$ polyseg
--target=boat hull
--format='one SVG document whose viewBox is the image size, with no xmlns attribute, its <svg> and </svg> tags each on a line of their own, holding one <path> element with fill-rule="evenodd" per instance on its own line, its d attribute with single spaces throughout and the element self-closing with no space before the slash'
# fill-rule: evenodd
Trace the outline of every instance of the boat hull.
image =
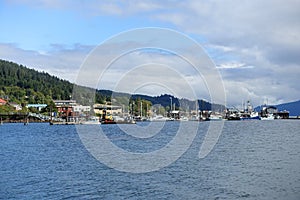
<svg viewBox="0 0 300 200">
<path fill-rule="evenodd" d="M 102 121 L 101 124 L 136 124 L 136 122 L 134 121 Z"/>
<path fill-rule="evenodd" d="M 261 118 L 258 116 L 254 116 L 256 117 L 241 117 L 240 120 L 258 120 Z"/>
</svg>

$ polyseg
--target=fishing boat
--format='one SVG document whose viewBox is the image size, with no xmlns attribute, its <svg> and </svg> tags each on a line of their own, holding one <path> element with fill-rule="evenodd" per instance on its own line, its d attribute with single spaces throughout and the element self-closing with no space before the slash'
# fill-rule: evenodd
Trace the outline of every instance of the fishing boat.
<svg viewBox="0 0 300 200">
<path fill-rule="evenodd" d="M 226 110 L 225 119 L 228 120 L 240 120 L 240 111 L 238 109 L 234 108 L 227 108 Z"/>
<path fill-rule="evenodd" d="M 262 108 L 261 113 L 260 120 L 274 120 L 275 118 L 274 112 L 275 113 L 277 113 L 277 108 L 274 106 L 270 106 L 264 105 Z"/>
<path fill-rule="evenodd" d="M 273 114 L 267 114 L 267 115 L 262 117 L 261 115 L 260 120 L 274 120 L 275 118 Z"/>
<path fill-rule="evenodd" d="M 242 110 L 240 113 L 240 120 L 259 120 L 259 113 L 253 110 L 253 106 L 251 104 L 249 100 L 247 101 L 247 105 L 246 109 Z"/>
<path fill-rule="evenodd" d="M 245 113 L 241 114 L 240 120 L 259 120 L 260 118 L 258 112 L 252 112 L 250 113 Z"/>
<path fill-rule="evenodd" d="M 215 114 L 211 114 L 209 117 L 209 121 L 219 121 L 223 120 L 223 117 L 221 115 Z"/>
<path fill-rule="evenodd" d="M 102 118 L 100 122 L 102 124 L 136 124 L 136 121 L 131 117 L 126 118 L 126 119 L 119 117 L 114 117 L 111 115 L 106 113 L 106 110 L 104 110 L 103 113 Z"/>
</svg>

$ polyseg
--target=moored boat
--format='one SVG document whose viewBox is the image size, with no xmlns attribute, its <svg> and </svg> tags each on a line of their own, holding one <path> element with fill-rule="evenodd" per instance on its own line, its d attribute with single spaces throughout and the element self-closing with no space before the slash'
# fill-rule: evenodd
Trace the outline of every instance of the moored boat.
<svg viewBox="0 0 300 200">
<path fill-rule="evenodd" d="M 259 120 L 260 118 L 258 112 L 252 112 L 250 113 L 242 114 L 240 118 L 242 120 Z"/>
<path fill-rule="evenodd" d="M 157 115 L 150 118 L 151 123 L 152 122 L 167 121 L 168 121 L 168 118 L 165 117 L 161 115 Z"/>
<path fill-rule="evenodd" d="M 274 120 L 275 118 L 274 112 L 275 113 L 277 112 L 277 108 L 274 106 L 270 106 L 264 105 L 262 108 L 261 113 L 260 120 Z"/>
<path fill-rule="evenodd" d="M 106 112 L 104 109 L 101 121 L 101 124 L 136 124 L 136 121 L 131 117 L 130 117 L 126 119 L 119 117 L 116 116 L 114 117 L 111 115 L 106 114 Z"/>
<path fill-rule="evenodd" d="M 219 121 L 223 120 L 223 117 L 220 115 L 210 115 L 209 120 L 210 121 Z"/>
<path fill-rule="evenodd" d="M 100 124 L 136 124 L 136 121 L 134 120 L 128 120 L 120 121 L 108 120 L 104 120 L 100 122 L 102 123 Z"/>
<path fill-rule="evenodd" d="M 267 114 L 266 116 L 262 117 L 260 117 L 260 120 L 274 120 L 275 118 L 273 114 Z"/>
<path fill-rule="evenodd" d="M 80 124 L 89 125 L 95 124 L 94 125 L 100 124 L 99 118 L 94 116 L 92 117 L 90 117 L 90 118 L 86 120 L 80 121 Z"/>
</svg>

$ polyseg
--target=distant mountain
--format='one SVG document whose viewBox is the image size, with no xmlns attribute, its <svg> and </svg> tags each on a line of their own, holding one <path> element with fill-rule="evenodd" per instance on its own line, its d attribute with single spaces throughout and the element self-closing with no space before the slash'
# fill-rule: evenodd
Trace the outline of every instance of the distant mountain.
<svg viewBox="0 0 300 200">
<path fill-rule="evenodd" d="M 139 94 L 135 94 L 131 96 L 133 99 L 140 98 L 151 102 L 153 104 L 151 105 L 159 104 L 163 106 L 164 107 L 170 107 L 171 105 L 171 98 L 172 100 L 172 104 L 175 104 L 176 109 L 180 107 L 181 108 L 187 110 L 197 110 L 195 109 L 204 110 L 209 110 L 221 112 L 226 109 L 224 105 L 214 104 L 212 104 L 209 102 L 202 100 L 197 100 L 197 104 L 196 105 L 196 101 L 192 101 L 188 99 L 182 98 L 180 99 L 171 95 L 167 94 L 165 94 L 158 96 L 153 97 L 151 96 L 143 95 Z"/>
<path fill-rule="evenodd" d="M 300 116 L 300 100 L 297 100 L 299 101 L 285 103 L 276 105 L 271 105 L 274 106 L 279 110 L 277 111 L 285 111 L 283 110 L 289 111 L 289 115 L 292 116 Z M 256 111 L 260 111 L 262 108 L 262 106 L 259 106 L 255 108 Z"/>
<path fill-rule="evenodd" d="M 280 104 L 276 106 L 279 111 L 281 111 L 286 110 L 290 112 L 290 116 L 300 116 L 300 100 L 294 102 L 292 102 L 281 104 Z"/>
</svg>

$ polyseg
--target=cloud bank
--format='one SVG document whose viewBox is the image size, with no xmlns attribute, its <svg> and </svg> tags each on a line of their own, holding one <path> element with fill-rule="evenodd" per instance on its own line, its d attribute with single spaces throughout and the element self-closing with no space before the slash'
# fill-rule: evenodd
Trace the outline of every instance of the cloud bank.
<svg viewBox="0 0 300 200">
<path fill-rule="evenodd" d="M 300 100 L 300 86 L 298 82 L 300 71 L 300 59 L 299 55 L 300 49 L 300 1 L 294 0 L 281 1 L 277 0 L 270 0 L 262 1 L 256 0 L 243 2 L 234 0 L 218 1 L 214 0 L 204 1 L 191 0 L 181 1 L 168 0 L 164 1 L 153 0 L 139 1 L 64 1 L 42 0 L 38 1 L 22 0 L 14 0 L 6 3 L 13 5 L 25 5 L 41 9 L 52 9 L 73 12 L 79 12 L 83 17 L 92 18 L 112 17 L 129 18 L 141 18 L 147 22 L 157 23 L 158 25 L 166 24 L 175 29 L 189 35 L 200 43 L 211 57 L 222 75 L 229 104 L 234 105 L 241 104 L 242 100 L 250 100 L 256 105 L 263 103 L 266 98 L 269 103 L 280 103 L 289 101 Z M 83 44 L 79 44 L 69 47 L 60 44 L 54 45 L 48 52 L 30 51 L 18 48 L 16 44 L 8 44 L 3 41 L 0 46 L 0 54 L 1 58 L 15 61 L 56 75 L 72 81 L 85 57 L 94 46 L 87 46 Z M 115 70 L 112 76 L 122 75 L 120 71 Z M 160 55 L 161 59 L 165 58 L 169 55 Z"/>
</svg>

